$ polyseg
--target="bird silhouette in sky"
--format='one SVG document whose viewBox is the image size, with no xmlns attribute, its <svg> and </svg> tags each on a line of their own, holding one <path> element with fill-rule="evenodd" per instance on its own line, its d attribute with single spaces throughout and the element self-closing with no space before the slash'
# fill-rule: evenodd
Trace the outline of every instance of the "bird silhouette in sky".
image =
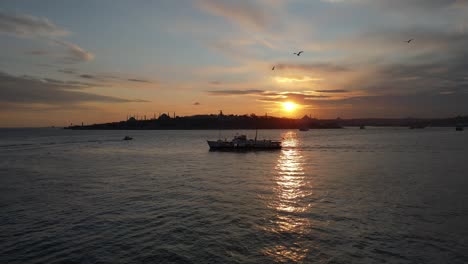
<svg viewBox="0 0 468 264">
<path fill-rule="evenodd" d="M 275 66 L 274 67 L 273 65 L 272 70 L 275 70 Z"/>
<path fill-rule="evenodd" d="M 303 51 L 300 51 L 296 53 L 292 53 L 295 55 L 300 56 L 301 53 L 303 53 Z"/>
<path fill-rule="evenodd" d="M 410 39 L 406 41 L 405 42 L 409 43 L 413 41 L 415 39 Z"/>
</svg>

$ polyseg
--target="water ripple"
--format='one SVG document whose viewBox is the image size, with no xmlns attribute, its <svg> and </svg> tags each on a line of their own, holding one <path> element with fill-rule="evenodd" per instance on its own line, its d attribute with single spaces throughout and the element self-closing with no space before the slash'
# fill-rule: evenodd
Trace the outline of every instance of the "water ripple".
<svg viewBox="0 0 468 264">
<path fill-rule="evenodd" d="M 91 131 L 33 130 L 19 134 L 0 134 L 0 263 L 328 263 L 467 263 L 468 214 L 466 173 L 468 166 L 465 159 L 468 149 L 466 134 L 428 130 L 421 134 L 369 128 L 364 131 L 310 131 L 306 133 L 276 130 L 258 132 L 267 138 L 284 138 L 284 147 L 281 151 L 248 153 L 208 152 L 205 140 L 218 137 L 217 131 L 131 131 L 135 141 L 125 142 L 119 140 L 130 131 Z M 256 131 L 244 131 L 251 137 Z"/>
</svg>

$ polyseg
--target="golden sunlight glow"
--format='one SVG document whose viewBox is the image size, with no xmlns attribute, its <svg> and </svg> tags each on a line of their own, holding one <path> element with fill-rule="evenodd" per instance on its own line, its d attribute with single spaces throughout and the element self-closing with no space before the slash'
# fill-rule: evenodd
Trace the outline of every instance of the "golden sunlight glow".
<svg viewBox="0 0 468 264">
<path fill-rule="evenodd" d="M 296 103 L 288 101 L 289 102 L 284 102 L 283 105 L 284 110 L 288 111 L 286 112 L 291 112 L 297 109 L 298 105 Z"/>
<path fill-rule="evenodd" d="M 302 214 L 310 209 L 311 183 L 306 175 L 304 167 L 306 163 L 301 151 L 298 147 L 300 144 L 296 133 L 290 131 L 283 135 L 283 148 L 275 166 L 276 178 L 275 176 L 276 185 L 273 190 L 276 195 L 269 201 L 269 207 L 276 210 L 276 214 L 272 221 L 273 225 L 270 225 L 268 230 L 275 234 L 286 232 L 296 234 L 300 237 L 309 232 L 312 224 L 311 219 L 304 214 Z M 293 243 L 283 243 L 279 241 L 275 244 L 262 250 L 264 254 L 273 258 L 274 262 L 283 263 L 302 263 L 309 252 L 308 248 L 299 239 Z"/>
<path fill-rule="evenodd" d="M 277 76 L 279 77 L 275 77 L 274 80 L 279 83 L 295 83 L 310 82 L 314 82 L 323 81 L 323 79 L 321 78 L 312 78 L 307 76 L 303 76 L 291 77 Z"/>
</svg>

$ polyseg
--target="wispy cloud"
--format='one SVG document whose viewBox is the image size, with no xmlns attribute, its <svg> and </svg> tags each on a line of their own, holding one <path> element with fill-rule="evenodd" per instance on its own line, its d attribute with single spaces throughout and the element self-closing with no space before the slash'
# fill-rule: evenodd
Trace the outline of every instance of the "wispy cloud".
<svg viewBox="0 0 468 264">
<path fill-rule="evenodd" d="M 127 99 L 116 97 L 96 94 L 84 91 L 84 89 L 92 87 L 92 84 L 74 81 L 64 81 L 47 78 L 41 79 L 28 76 L 15 76 L 0 72 L 0 102 L 14 104 L 31 104 L 56 105 L 64 106 L 72 104 L 77 104 L 89 102 L 115 103 L 138 102 L 147 102 L 139 99 Z"/>
<path fill-rule="evenodd" d="M 301 83 L 316 82 L 323 81 L 323 79 L 321 78 L 314 78 L 307 76 L 290 75 L 286 75 L 284 76 L 279 76 L 275 77 L 275 80 L 280 83 Z"/>
<path fill-rule="evenodd" d="M 402 0 L 390 0 L 392 1 L 384 0 L 322 0 L 320 1 L 325 2 L 339 4 L 358 4 L 375 5 L 387 8 L 395 8 L 402 9 L 409 8 L 436 9 L 448 7 L 456 5 L 464 5 L 468 4 L 468 0 L 414 0 L 410 1 Z"/>
<path fill-rule="evenodd" d="M 78 62 L 85 61 L 89 61 L 93 60 L 95 56 L 94 54 L 83 49 L 77 45 L 69 42 L 59 40 L 55 40 L 55 44 L 56 43 L 66 48 L 67 52 L 68 52 L 68 56 L 64 57 L 65 61 L 73 63 Z"/>
<path fill-rule="evenodd" d="M 468 4 L 468 1 L 464 0 L 411 0 L 413 1 L 397 0 L 388 1 L 382 0 L 360 0 L 360 2 L 365 2 L 377 4 L 381 6 L 389 8 L 402 9 L 408 8 L 431 9 L 437 9 L 449 7 L 456 5 L 464 5 Z"/>
<path fill-rule="evenodd" d="M 61 69 L 57 71 L 63 73 L 68 74 L 76 74 L 76 70 L 75 69 L 65 68 L 66 69 Z"/>
<path fill-rule="evenodd" d="M 152 83 L 151 81 L 140 79 L 130 78 L 126 80 L 133 82 L 146 83 Z"/>
<path fill-rule="evenodd" d="M 9 34 L 17 37 L 36 38 L 48 40 L 49 42 L 57 44 L 65 48 L 67 55 L 61 60 L 66 63 L 73 63 L 85 61 L 90 61 L 94 59 L 95 55 L 88 51 L 73 43 L 59 39 L 61 37 L 71 34 L 70 32 L 56 25 L 48 19 L 43 17 L 37 17 L 26 14 L 11 14 L 0 12 L 0 34 Z M 34 51 L 29 54 L 32 55 L 44 55 L 50 52 L 40 52 Z"/>
<path fill-rule="evenodd" d="M 443 117 L 459 115 L 468 112 L 468 105 L 465 103 L 468 99 L 468 93 L 450 94 L 440 94 L 427 91 L 411 94 L 389 95 L 367 96 L 359 96 L 347 98 L 331 100 L 309 100 L 308 105 L 316 108 L 324 115 L 330 116 L 334 114 L 344 117 L 396 117 L 401 118 L 410 115 L 417 117 Z M 431 112 L 426 110 L 431 108 Z"/>
<path fill-rule="evenodd" d="M 333 73 L 350 71 L 351 69 L 347 66 L 328 63 L 317 63 L 301 64 L 285 63 L 281 63 L 277 65 L 276 64 L 276 68 L 280 70 L 285 69 L 298 70 L 306 72 L 331 72 Z"/>
<path fill-rule="evenodd" d="M 64 36 L 69 34 L 68 31 L 56 25 L 46 18 L 42 17 L 37 17 L 29 15 L 23 14 L 11 14 L 0 12 L 0 33 L 9 34 L 22 37 L 45 36 Z"/>
<path fill-rule="evenodd" d="M 80 75 L 79 76 L 79 77 L 87 79 L 101 79 L 97 77 L 97 76 L 89 74 L 82 74 Z"/>
<path fill-rule="evenodd" d="M 278 102 L 294 101 L 294 102 L 302 105 L 306 105 L 310 104 L 310 100 L 313 100 L 330 98 L 332 96 L 323 95 L 319 95 L 317 94 L 313 91 L 304 91 L 300 92 L 266 92 L 262 94 L 260 94 L 259 101 L 270 102 L 275 102 L 280 103 Z"/>
<path fill-rule="evenodd" d="M 251 90 L 216 90 L 208 91 L 209 94 L 212 95 L 228 96 L 229 95 L 247 95 L 252 94 L 250 95 L 260 94 L 264 92 L 263 90 L 253 89 L 249 89 Z"/>
<path fill-rule="evenodd" d="M 272 19 L 261 7 L 254 1 L 237 1 L 215 0 L 198 0 L 198 7 L 203 10 L 211 14 L 218 16 L 223 17 L 234 23 L 247 27 L 254 28 L 258 30 L 263 30 L 271 23 Z"/>
<path fill-rule="evenodd" d="M 86 73 L 79 73 L 76 69 L 67 68 L 58 70 L 58 72 L 69 74 L 84 79 L 92 80 L 102 85 L 120 84 L 127 83 L 142 84 L 138 86 L 148 84 L 152 84 L 152 88 L 154 85 L 158 85 L 158 82 L 156 81 L 145 79 L 136 78 L 131 75 L 127 74 L 111 73 L 92 73 L 94 74 Z"/>
<path fill-rule="evenodd" d="M 332 96 L 325 95 L 321 95 L 316 91 L 300 91 L 280 92 L 276 91 L 256 90 L 237 90 L 229 89 L 231 90 L 226 90 L 208 91 L 209 94 L 215 96 L 241 96 L 250 95 L 257 96 L 260 101 L 276 102 L 293 101 L 302 104 L 308 100 L 324 98 L 329 98 Z"/>
<path fill-rule="evenodd" d="M 340 89 L 335 89 L 331 90 L 315 90 L 315 92 L 322 93 L 345 93 L 349 92 L 348 90 Z"/>
</svg>

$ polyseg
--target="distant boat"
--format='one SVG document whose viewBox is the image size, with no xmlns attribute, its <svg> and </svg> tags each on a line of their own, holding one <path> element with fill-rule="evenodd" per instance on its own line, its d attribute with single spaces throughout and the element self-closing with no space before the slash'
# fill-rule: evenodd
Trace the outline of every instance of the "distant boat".
<svg viewBox="0 0 468 264">
<path fill-rule="evenodd" d="M 459 123 L 456 127 L 456 131 L 463 131 L 464 129 L 464 127 L 460 124 Z"/>
<path fill-rule="evenodd" d="M 239 135 L 234 137 L 231 141 L 223 140 L 212 141 L 206 140 L 211 150 L 226 150 L 230 151 L 243 150 L 270 150 L 281 149 L 281 141 L 271 140 L 263 140 L 251 139 L 247 139 L 246 135 Z"/>
<path fill-rule="evenodd" d="M 366 129 L 366 128 L 363 124 L 362 126 L 361 124 L 360 129 Z"/>
<path fill-rule="evenodd" d="M 300 129 L 299 127 L 299 131 L 309 131 L 309 128 L 305 127 L 301 127 Z"/>
<path fill-rule="evenodd" d="M 131 140 L 134 138 L 127 136 L 126 136 L 122 139 L 125 140 Z"/>
</svg>

